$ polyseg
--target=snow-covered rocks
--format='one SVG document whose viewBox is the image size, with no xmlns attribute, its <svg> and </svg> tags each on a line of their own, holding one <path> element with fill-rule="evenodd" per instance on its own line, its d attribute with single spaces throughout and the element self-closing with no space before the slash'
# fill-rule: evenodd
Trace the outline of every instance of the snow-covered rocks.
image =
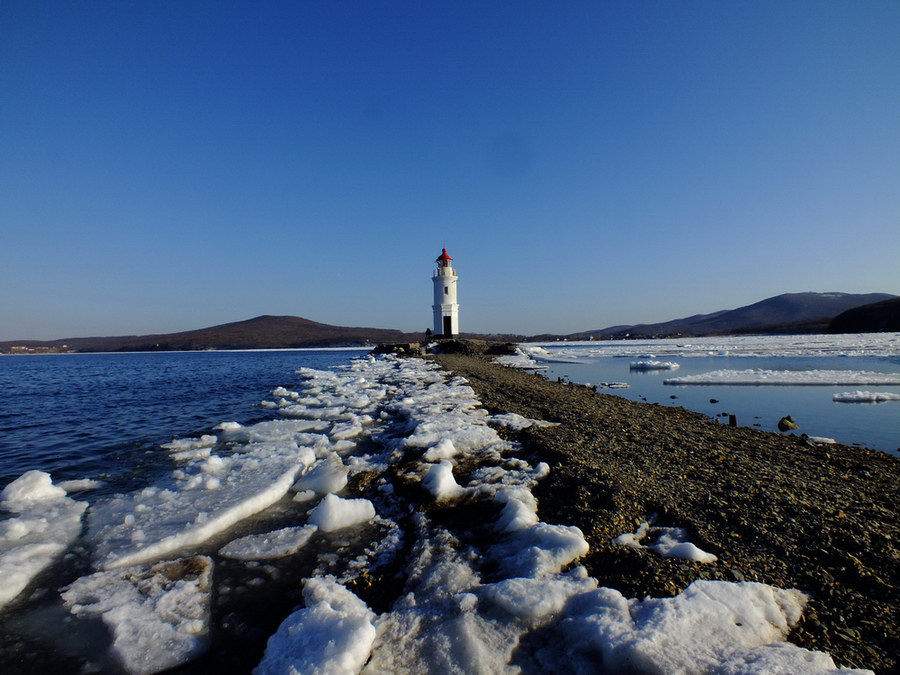
<svg viewBox="0 0 900 675">
<path fill-rule="evenodd" d="M 87 502 L 71 500 L 63 488 L 53 484 L 50 475 L 44 472 L 32 470 L 27 472 L 6 486 L 0 493 L 0 508 L 16 514 L 0 523 L 0 608 L 18 596 L 34 578 L 71 544 L 81 531 L 81 517 L 87 507 Z"/>
<path fill-rule="evenodd" d="M 65 605 L 76 617 L 99 616 L 112 632 L 112 651 L 128 673 L 155 673 L 190 661 L 206 650 L 209 627 L 212 561 L 203 555 L 144 566 L 130 567 L 113 571 L 100 572 L 80 578 L 63 590 L 62 598 Z"/>
</svg>

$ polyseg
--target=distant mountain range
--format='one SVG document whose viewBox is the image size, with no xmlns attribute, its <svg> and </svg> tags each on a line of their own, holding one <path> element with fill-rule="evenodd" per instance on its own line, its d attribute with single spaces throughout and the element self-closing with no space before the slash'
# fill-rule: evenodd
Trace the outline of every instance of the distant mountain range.
<svg viewBox="0 0 900 675">
<path fill-rule="evenodd" d="M 321 346 L 352 346 L 385 342 L 405 342 L 423 338 L 422 334 L 411 334 L 389 329 L 333 326 L 294 316 L 278 316 L 264 315 L 247 320 L 179 333 L 137 336 L 71 338 L 51 341 L 24 341 L 0 342 L 0 351 L 8 352 L 14 347 L 42 350 L 91 352 L 106 351 L 174 351 L 216 349 L 291 348 Z"/>
<path fill-rule="evenodd" d="M 631 337 L 698 336 L 720 334 L 900 331 L 900 297 L 884 293 L 862 294 L 830 293 L 797 293 L 779 295 L 748 306 L 659 323 L 611 327 L 568 335 L 544 335 L 538 336 L 463 334 L 466 337 L 516 342 L 523 340 Z M 48 341 L 26 340 L 0 342 L 0 353 L 135 351 L 176 351 L 218 349 L 247 349 L 354 346 L 423 341 L 425 333 L 409 333 L 390 329 L 334 326 L 299 317 L 263 315 L 252 319 L 179 333 L 133 336 L 72 338 Z"/>
<path fill-rule="evenodd" d="M 585 331 L 568 337 L 592 336 L 596 337 L 649 336 L 668 336 L 681 335 L 696 336 L 743 333 L 797 333 L 830 332 L 831 321 L 844 312 L 865 306 L 900 299 L 893 295 L 884 293 L 852 294 L 835 292 L 829 293 L 806 292 L 782 294 L 736 309 L 719 311 L 708 314 L 700 314 L 659 323 L 611 326 L 607 328 Z"/>
</svg>

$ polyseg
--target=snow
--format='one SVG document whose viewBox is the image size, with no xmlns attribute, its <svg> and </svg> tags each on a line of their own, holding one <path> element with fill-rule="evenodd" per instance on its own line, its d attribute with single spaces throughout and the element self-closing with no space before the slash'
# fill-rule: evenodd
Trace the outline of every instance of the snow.
<svg viewBox="0 0 900 675">
<path fill-rule="evenodd" d="M 79 578 L 61 593 L 66 609 L 80 617 L 99 616 L 112 632 L 112 651 L 128 673 L 154 673 L 186 663 L 201 654 L 207 647 L 210 616 L 210 591 L 213 563 L 207 556 L 191 558 L 97 573 Z"/>
<path fill-rule="evenodd" d="M 315 525 L 308 524 L 303 526 L 285 528 L 261 534 L 250 535 L 233 540 L 219 550 L 219 554 L 225 557 L 238 560 L 263 560 L 281 558 L 295 553 L 306 545 L 318 529 Z"/>
<path fill-rule="evenodd" d="M 306 607 L 291 614 L 281 625 L 276 633 L 269 639 L 263 659 L 254 671 L 255 675 L 291 675 L 299 673 L 338 675 L 358 673 L 368 658 L 376 635 L 375 616 L 361 600 L 337 582 L 333 576 L 306 579 L 303 592 Z"/>
<path fill-rule="evenodd" d="M 888 401 L 900 401 L 900 394 L 889 392 L 873 392 L 856 390 L 858 391 L 838 393 L 833 395 L 833 402 L 854 403 L 878 403 Z"/>
<path fill-rule="evenodd" d="M 88 503 L 69 499 L 64 489 L 53 484 L 50 475 L 33 469 L 7 485 L 0 493 L 0 507 L 16 515 L 0 522 L 0 609 L 20 594 L 37 575 L 54 561 L 57 556 L 64 552 L 82 530 L 81 519 Z"/>
<path fill-rule="evenodd" d="M 373 504 L 367 499 L 343 499 L 333 494 L 328 494 L 313 510 L 309 519 L 310 523 L 317 526 L 323 532 L 331 532 L 370 521 L 375 517 L 375 510 Z"/>
<path fill-rule="evenodd" d="M 685 559 L 703 563 L 710 563 L 717 560 L 716 556 L 702 550 L 695 545 L 687 541 L 687 533 L 684 528 L 674 527 L 652 527 L 649 521 L 643 521 L 636 533 L 627 533 L 620 535 L 612 540 L 613 544 L 637 549 L 646 548 L 664 557 Z M 640 542 L 648 537 L 653 543 L 645 545 Z"/>
<path fill-rule="evenodd" d="M 634 361 L 630 363 L 630 370 L 672 370 L 677 369 L 680 367 L 678 363 L 672 362 L 667 362 L 652 360 L 644 360 L 640 361 Z"/>
<path fill-rule="evenodd" d="M 869 371 L 837 370 L 787 370 L 779 371 L 764 369 L 753 369 L 739 370 L 723 369 L 705 373 L 663 380 L 666 385 L 775 385 L 784 386 L 807 385 L 813 386 L 830 385 L 900 385 L 900 374 L 881 373 Z"/>
</svg>

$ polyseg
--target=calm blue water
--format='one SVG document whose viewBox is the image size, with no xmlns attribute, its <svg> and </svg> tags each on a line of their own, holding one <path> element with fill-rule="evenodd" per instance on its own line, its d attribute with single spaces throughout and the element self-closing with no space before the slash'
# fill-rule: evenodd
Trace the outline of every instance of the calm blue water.
<svg viewBox="0 0 900 675">
<path fill-rule="evenodd" d="M 663 385 L 664 379 L 724 369 L 819 370 L 861 370 L 900 374 L 900 357 L 785 357 L 713 356 L 665 357 L 657 360 L 677 362 L 680 367 L 673 371 L 631 371 L 629 367 L 635 357 L 610 357 L 587 359 L 582 363 L 550 363 L 546 375 L 552 379 L 562 377 L 578 383 L 627 382 L 632 388 L 605 392 L 634 400 L 679 406 L 712 416 L 728 413 L 735 414 L 739 425 L 777 431 L 777 422 L 782 416 L 791 415 L 800 426 L 796 433 L 827 437 L 849 445 L 855 444 L 900 455 L 900 400 L 874 404 L 833 403 L 832 397 L 835 393 L 858 390 L 900 392 L 900 386 L 771 386 L 701 385 L 679 386 Z"/>
<path fill-rule="evenodd" d="M 277 386 L 293 387 L 300 381 L 294 372 L 301 366 L 324 368 L 346 362 L 366 350 L 352 351 L 188 352 L 105 354 L 72 354 L 0 357 L 0 488 L 31 468 L 50 472 L 54 481 L 83 478 L 102 479 L 102 491 L 120 491 L 133 482 L 147 483 L 148 474 L 171 470 L 158 446 L 177 437 L 189 437 L 209 433 L 215 425 L 226 420 L 247 424 L 273 417 L 270 411 L 257 405 Z"/>
</svg>

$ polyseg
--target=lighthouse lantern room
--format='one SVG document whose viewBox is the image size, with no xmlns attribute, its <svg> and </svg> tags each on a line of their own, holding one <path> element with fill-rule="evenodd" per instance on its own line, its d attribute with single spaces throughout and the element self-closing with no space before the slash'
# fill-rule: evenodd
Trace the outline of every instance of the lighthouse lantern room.
<svg viewBox="0 0 900 675">
<path fill-rule="evenodd" d="M 434 319 L 434 332 L 435 336 L 451 337 L 459 334 L 458 315 L 459 307 L 457 300 L 457 275 L 452 265 L 452 259 L 444 248 L 441 255 L 436 259 L 436 269 L 433 277 L 434 293 L 433 315 Z"/>
</svg>

